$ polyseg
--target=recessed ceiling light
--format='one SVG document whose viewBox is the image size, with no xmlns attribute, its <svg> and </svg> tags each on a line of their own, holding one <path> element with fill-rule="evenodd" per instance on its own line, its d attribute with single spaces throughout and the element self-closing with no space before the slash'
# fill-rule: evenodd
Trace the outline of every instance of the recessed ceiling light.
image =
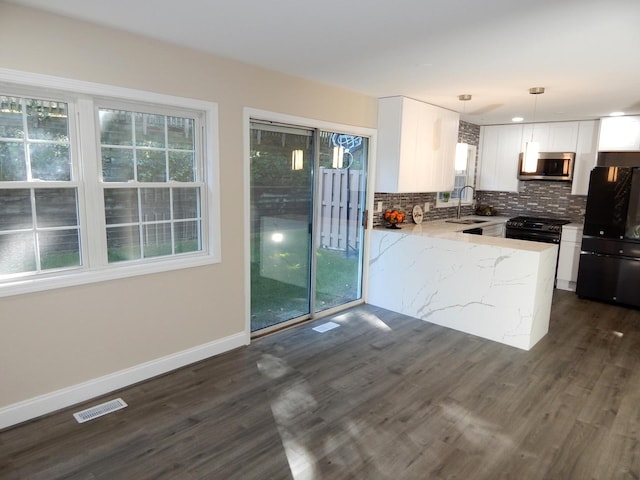
<svg viewBox="0 0 640 480">
<path fill-rule="evenodd" d="M 512 120 L 514 122 L 521 122 L 525 119 L 522 117 L 513 117 Z"/>
<path fill-rule="evenodd" d="M 619 111 L 614 111 L 616 112 L 612 112 L 608 115 L 613 117 L 620 116 L 624 116 L 625 114 L 625 112 Z"/>
</svg>

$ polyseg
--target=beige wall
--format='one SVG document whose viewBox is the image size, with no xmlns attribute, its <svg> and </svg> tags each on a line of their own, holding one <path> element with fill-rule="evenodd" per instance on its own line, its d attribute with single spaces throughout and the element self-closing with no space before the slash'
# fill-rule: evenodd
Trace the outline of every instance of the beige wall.
<svg viewBox="0 0 640 480">
<path fill-rule="evenodd" d="M 222 233 L 222 264 L 3 298 L 0 299 L 0 408 L 241 332 L 245 322 L 243 224 L 239 222 L 225 224 Z M 250 107 L 325 121 L 375 128 L 377 103 L 373 98 L 165 44 L 133 35 L 32 10 L 0 3 L 0 67 L 212 101 L 219 103 L 221 207 L 240 220 L 243 213 L 243 107 Z"/>
</svg>

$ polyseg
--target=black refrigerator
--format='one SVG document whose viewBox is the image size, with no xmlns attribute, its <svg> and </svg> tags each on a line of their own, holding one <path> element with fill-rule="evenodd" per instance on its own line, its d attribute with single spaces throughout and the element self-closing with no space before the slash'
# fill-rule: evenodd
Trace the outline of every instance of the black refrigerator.
<svg viewBox="0 0 640 480">
<path fill-rule="evenodd" d="M 581 297 L 633 306 L 640 307 L 640 167 L 597 166 L 591 171 L 585 216 L 584 233 L 582 241 L 576 289 L 576 293 Z"/>
</svg>

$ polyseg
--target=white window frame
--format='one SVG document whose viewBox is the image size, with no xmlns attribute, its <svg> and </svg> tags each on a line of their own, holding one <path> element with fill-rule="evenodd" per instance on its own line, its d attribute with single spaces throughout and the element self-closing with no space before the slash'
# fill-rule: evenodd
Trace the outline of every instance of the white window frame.
<svg viewBox="0 0 640 480">
<path fill-rule="evenodd" d="M 69 122 L 72 163 L 78 188 L 79 220 L 81 235 L 82 267 L 8 278 L 0 281 L 0 297 L 175 270 L 221 263 L 218 113 L 218 107 L 216 103 L 52 76 L 36 74 L 0 68 L 0 81 L 9 92 L 40 99 L 61 99 L 69 104 Z M 197 112 L 201 117 L 200 144 L 195 147 L 202 152 L 200 163 L 204 193 L 201 205 L 202 231 L 202 250 L 185 254 L 156 257 L 138 261 L 107 263 L 104 223 L 104 202 L 102 195 L 100 145 L 97 120 L 98 105 L 111 107 L 119 102 L 133 110 L 145 104 L 154 112 Z M 166 187 L 183 185 L 179 182 L 167 182 Z M 90 128 L 82 128 L 86 121 Z"/>
<path fill-rule="evenodd" d="M 470 185 L 475 188 L 475 171 L 477 147 L 474 145 L 467 145 L 467 165 L 465 170 L 455 170 L 455 177 L 465 177 L 465 181 L 464 185 Z M 436 195 L 436 208 L 457 207 L 458 203 L 458 197 L 451 196 L 448 202 L 445 202 L 442 198 L 442 194 L 446 192 L 438 192 Z M 473 205 L 474 190 L 470 189 L 464 189 L 461 205 Z"/>
</svg>

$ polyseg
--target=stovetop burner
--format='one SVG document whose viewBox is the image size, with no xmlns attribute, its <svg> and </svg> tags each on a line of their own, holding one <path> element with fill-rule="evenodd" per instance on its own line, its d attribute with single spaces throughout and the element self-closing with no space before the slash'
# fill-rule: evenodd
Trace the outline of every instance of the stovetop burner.
<svg viewBox="0 0 640 480">
<path fill-rule="evenodd" d="M 509 221 L 519 222 L 523 222 L 526 224 L 541 224 L 558 225 L 562 225 L 570 223 L 570 220 L 565 219 L 549 218 L 545 217 L 523 216 L 519 216 L 511 219 Z"/>
<path fill-rule="evenodd" d="M 570 223 L 571 220 L 563 219 L 527 216 L 518 216 L 508 220 L 506 224 L 507 228 L 521 230 L 529 230 L 553 232 L 560 232 L 563 225 Z"/>
</svg>

